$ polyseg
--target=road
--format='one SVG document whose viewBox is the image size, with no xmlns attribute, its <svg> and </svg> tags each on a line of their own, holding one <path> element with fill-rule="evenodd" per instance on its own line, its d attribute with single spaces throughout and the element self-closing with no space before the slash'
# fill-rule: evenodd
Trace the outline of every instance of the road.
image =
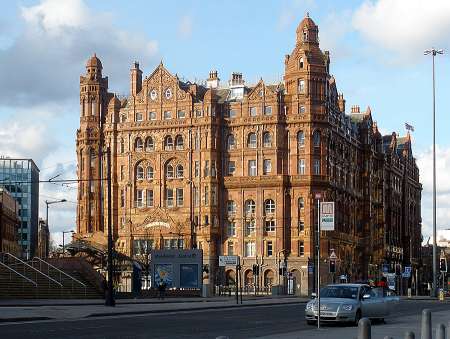
<svg viewBox="0 0 450 339">
<path fill-rule="evenodd" d="M 286 305 L 245 307 L 233 309 L 211 310 L 188 312 L 175 312 L 160 314 L 90 318 L 67 321 L 39 321 L 30 323 L 0 324 L 0 339 L 15 339 L 28 338 L 38 339 L 45 338 L 86 338 L 99 339 L 106 338 L 110 339 L 173 338 L 215 338 L 223 334 L 233 339 L 247 338 L 312 329 L 303 321 L 304 309 L 304 303 Z M 435 311 L 450 310 L 450 303 L 440 303 L 436 301 L 402 301 L 394 314 L 387 318 L 388 323 L 395 322 L 395 319 L 404 315 L 412 315 L 420 313 L 422 309 L 429 308 Z M 334 329 L 331 325 L 329 330 Z"/>
</svg>

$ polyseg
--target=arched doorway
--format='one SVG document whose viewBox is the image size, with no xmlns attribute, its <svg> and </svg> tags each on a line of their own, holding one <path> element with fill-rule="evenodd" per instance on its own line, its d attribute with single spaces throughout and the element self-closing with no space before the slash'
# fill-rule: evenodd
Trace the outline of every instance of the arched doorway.
<svg viewBox="0 0 450 339">
<path fill-rule="evenodd" d="M 252 270 L 248 269 L 250 270 L 245 271 L 244 278 L 244 286 L 249 287 L 247 286 L 252 286 L 254 283 L 254 279 Z"/>
<path fill-rule="evenodd" d="M 269 288 L 274 284 L 275 279 L 275 275 L 273 271 L 269 269 L 264 272 L 264 287 Z"/>
<path fill-rule="evenodd" d="M 292 294 L 299 295 L 303 294 L 302 293 L 302 276 L 301 271 L 300 271 L 297 269 L 293 269 L 292 271 L 291 269 L 292 277 L 292 283 L 291 281 L 292 287 Z"/>
<path fill-rule="evenodd" d="M 225 285 L 228 286 L 232 286 L 236 285 L 236 275 L 234 271 L 232 270 L 228 270 L 227 272 L 226 270 L 225 281 Z"/>
</svg>

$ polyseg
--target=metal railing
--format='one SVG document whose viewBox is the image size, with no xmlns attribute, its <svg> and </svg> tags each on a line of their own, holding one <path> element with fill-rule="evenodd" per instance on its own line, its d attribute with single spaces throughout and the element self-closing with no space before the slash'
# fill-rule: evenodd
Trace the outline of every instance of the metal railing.
<svg viewBox="0 0 450 339">
<path fill-rule="evenodd" d="M 32 266 L 36 263 L 40 264 L 39 265 L 39 269 L 42 273 L 43 271 L 43 266 L 47 268 L 47 274 L 49 277 L 51 273 L 50 270 L 51 269 L 55 270 L 57 275 L 59 275 L 59 281 L 63 286 L 63 276 L 67 278 L 71 281 L 71 288 L 73 292 L 74 290 L 74 283 L 76 283 L 80 285 L 84 288 L 84 294 L 86 298 L 87 291 L 87 287 L 84 283 L 73 277 L 67 273 L 58 268 L 57 267 L 38 257 L 35 257 L 30 261 Z"/>
<path fill-rule="evenodd" d="M 431 311 L 428 309 L 424 309 L 422 312 L 421 329 L 420 339 L 432 339 L 432 328 Z M 364 318 L 359 321 L 358 326 L 358 334 L 357 339 L 371 339 L 371 323 L 368 318 Z M 446 339 L 446 326 L 441 323 L 436 326 L 436 339 Z M 417 334 L 417 337 L 414 332 L 408 331 L 404 335 L 404 339 L 410 339 L 419 338 Z M 389 336 L 385 336 L 385 339 L 393 339 L 393 337 Z"/>
<path fill-rule="evenodd" d="M 16 276 L 17 275 L 35 286 L 36 287 L 38 286 L 37 282 L 36 282 L 22 274 L 10 267 L 4 263 L 0 261 L 0 266 L 2 266 L 6 268 L 9 271 L 10 275 L 10 282 L 12 279 L 12 274 L 13 272 Z"/>
<path fill-rule="evenodd" d="M 57 285 L 62 289 L 62 284 L 57 281 L 49 276 L 30 265 L 24 261 L 9 253 L 0 253 L 0 261 L 11 268 L 16 267 L 22 267 L 24 276 L 26 276 L 29 271 L 28 277 L 30 277 L 30 274 L 35 276 L 35 281 L 38 281 L 38 275 L 42 276 L 48 280 L 48 287 L 51 288 L 51 281 Z"/>
</svg>

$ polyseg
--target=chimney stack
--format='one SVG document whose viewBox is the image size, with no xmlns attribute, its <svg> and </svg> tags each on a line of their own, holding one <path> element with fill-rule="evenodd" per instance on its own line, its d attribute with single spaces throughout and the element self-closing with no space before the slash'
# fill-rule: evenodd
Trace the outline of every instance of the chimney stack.
<svg viewBox="0 0 450 339">
<path fill-rule="evenodd" d="M 131 76 L 130 93 L 132 96 L 136 96 L 142 89 L 142 72 L 139 68 L 139 62 L 135 61 L 131 70 Z"/>
<path fill-rule="evenodd" d="M 219 87 L 220 78 L 219 80 L 218 75 L 218 74 L 217 70 L 211 70 L 209 74 L 209 78 L 207 80 L 207 87 L 210 88 L 215 89 Z"/>
<path fill-rule="evenodd" d="M 353 105 L 351 108 L 351 113 L 360 113 L 360 106 L 358 105 Z"/>
</svg>

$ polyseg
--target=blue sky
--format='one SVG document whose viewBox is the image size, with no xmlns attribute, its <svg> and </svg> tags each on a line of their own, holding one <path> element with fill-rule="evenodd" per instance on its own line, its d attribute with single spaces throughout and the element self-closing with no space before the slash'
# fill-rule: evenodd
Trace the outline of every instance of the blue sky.
<svg viewBox="0 0 450 339">
<path fill-rule="evenodd" d="M 319 27 L 321 47 L 331 52 L 331 71 L 336 78 L 339 91 L 344 93 L 348 108 L 356 103 L 363 109 L 369 105 L 381 131 L 387 133 L 394 131 L 404 134 L 404 121 L 414 125 L 413 140 L 424 186 L 422 207 L 425 239 L 430 232 L 431 147 L 431 58 L 423 55 L 423 49 L 433 46 L 445 49 L 448 53 L 437 58 L 437 128 L 438 158 L 438 227 L 450 227 L 447 221 L 450 216 L 450 135 L 446 130 L 450 123 L 446 98 L 450 88 L 449 72 L 450 68 L 450 2 L 442 0 L 426 1 L 413 0 L 331 1 L 310 0 L 250 1 L 144 1 L 37 0 L 33 1 L 9 1 L 0 14 L 0 105 L 0 154 L 33 157 L 42 170 L 41 177 L 46 178 L 59 173 L 66 178 L 75 177 L 75 133 L 78 126 L 78 93 L 79 75 L 83 73 L 86 59 L 94 52 L 102 59 L 105 74 L 109 76 L 110 90 L 122 94 L 128 94 L 130 64 L 137 59 L 146 76 L 162 60 L 170 71 L 188 79 L 202 81 L 206 78 L 210 69 L 217 69 L 223 83 L 227 81 L 232 71 L 240 71 L 249 85 L 262 78 L 270 82 L 281 81 L 285 55 L 294 48 L 296 27 L 307 11 Z M 54 223 L 51 228 L 57 241 L 61 238 L 60 231 L 74 228 L 76 191 L 73 187 L 41 185 L 41 200 L 65 197 L 70 203 L 52 206 L 51 216 Z M 45 210 L 41 204 L 41 216 Z"/>
</svg>

